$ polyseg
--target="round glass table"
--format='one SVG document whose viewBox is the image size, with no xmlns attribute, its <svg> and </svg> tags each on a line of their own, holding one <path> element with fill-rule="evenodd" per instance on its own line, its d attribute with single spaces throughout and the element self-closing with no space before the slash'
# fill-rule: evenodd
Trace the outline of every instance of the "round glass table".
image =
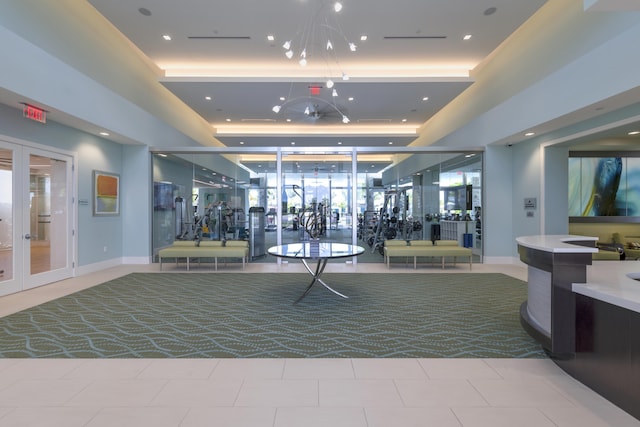
<svg viewBox="0 0 640 427">
<path fill-rule="evenodd" d="M 319 283 L 332 292 L 337 295 L 344 298 L 349 297 L 333 289 L 324 282 L 321 277 L 327 263 L 331 259 L 346 258 L 360 255 L 365 252 L 363 247 L 342 243 L 322 242 L 310 241 L 312 242 L 294 243 L 270 247 L 267 252 L 274 256 L 282 258 L 299 259 L 313 278 L 304 292 L 294 303 L 295 304 L 302 300 L 311 290 L 316 283 Z M 317 260 L 317 264 L 314 270 L 309 265 L 307 260 Z"/>
</svg>

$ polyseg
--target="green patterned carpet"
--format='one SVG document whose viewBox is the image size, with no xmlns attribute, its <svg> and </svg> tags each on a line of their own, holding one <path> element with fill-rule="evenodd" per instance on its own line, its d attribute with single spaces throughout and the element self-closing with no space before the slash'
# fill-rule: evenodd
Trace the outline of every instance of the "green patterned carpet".
<svg viewBox="0 0 640 427">
<path fill-rule="evenodd" d="M 337 290 L 349 295 L 349 299 L 340 298 L 318 286 L 298 305 L 291 305 L 309 283 L 309 274 L 157 273 L 135 273 L 0 319 L 0 357 L 11 358 L 263 358 L 343 357 L 360 358 L 414 357 L 437 358 L 540 358 L 546 357 L 535 341 L 526 334 L 519 324 L 519 306 L 526 298 L 526 283 L 501 274 L 324 274 L 324 280 Z"/>
</svg>

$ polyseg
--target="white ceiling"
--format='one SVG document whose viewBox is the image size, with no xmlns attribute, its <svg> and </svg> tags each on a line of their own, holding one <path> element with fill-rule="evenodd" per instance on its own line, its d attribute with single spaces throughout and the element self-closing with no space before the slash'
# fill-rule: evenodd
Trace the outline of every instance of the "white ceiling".
<svg viewBox="0 0 640 427">
<path fill-rule="evenodd" d="M 105 0 L 87 0 L 163 71 L 162 83 L 216 128 L 216 139 L 229 146 L 287 146 L 329 145 L 406 146 L 414 140 L 420 126 L 473 83 L 472 70 L 544 4 L 544 0 L 344 0 L 344 8 L 338 15 L 332 12 L 332 0 L 233 0 L 149 0 L 136 2 Z M 299 48 L 292 60 L 286 58 L 281 44 L 290 39 L 295 43 L 306 39 L 308 65 L 302 68 L 297 62 Z M 325 87 L 327 77 L 335 80 L 336 98 Z M 331 38 L 335 54 L 327 54 L 325 32 Z M 273 105 L 282 104 L 278 97 L 287 98 L 279 115 L 272 111 Z M 309 86 L 322 86 L 319 96 L 310 97 Z M 305 105 L 319 111 L 315 118 L 304 113 Z M 349 52 L 347 41 L 357 44 L 356 52 Z M 342 115 L 349 116 L 350 123 L 342 124 Z M 350 77 L 349 81 L 340 80 L 343 72 Z M 171 35 L 172 41 L 162 39 L 163 34 Z M 467 33 L 473 36 L 469 41 L 462 40 Z M 275 41 L 269 42 L 266 35 L 274 35 Z M 368 35 L 367 41 L 360 41 L 360 35 Z"/>
</svg>

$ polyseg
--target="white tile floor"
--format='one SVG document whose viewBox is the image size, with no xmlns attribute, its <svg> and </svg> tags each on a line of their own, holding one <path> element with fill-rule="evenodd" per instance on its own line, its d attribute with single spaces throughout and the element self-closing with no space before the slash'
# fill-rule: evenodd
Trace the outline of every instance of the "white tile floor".
<svg viewBox="0 0 640 427">
<path fill-rule="evenodd" d="M 162 427 L 166 426 L 325 427 L 510 426 L 581 426 L 640 426 L 639 422 L 567 375 L 549 360 L 523 359 L 132 359 L 53 359 L 0 359 L 0 426 L 57 426 Z M 67 280 L 34 290 L 0 298 L 0 315 L 5 315 L 133 271 L 156 271 L 157 265 L 149 266 L 123 266 Z M 328 265 L 327 272 L 388 272 L 382 265 Z M 499 271 L 523 279 L 527 271 L 517 266 L 474 265 L 474 272 Z M 303 272 L 300 266 L 291 264 L 286 266 L 250 264 L 245 272 Z M 446 271 L 467 272 L 468 268 L 459 266 Z M 442 272 L 438 269 L 421 269 L 418 273 Z"/>
</svg>

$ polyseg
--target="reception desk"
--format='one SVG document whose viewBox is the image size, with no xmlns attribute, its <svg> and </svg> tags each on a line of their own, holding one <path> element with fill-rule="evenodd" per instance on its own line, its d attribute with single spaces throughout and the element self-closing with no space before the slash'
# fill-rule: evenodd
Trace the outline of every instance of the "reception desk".
<svg viewBox="0 0 640 427">
<path fill-rule="evenodd" d="M 576 340 L 575 357 L 558 363 L 568 373 L 640 420 L 640 281 L 640 261 L 602 261 L 589 268 L 586 283 L 574 283 L 573 288 L 576 299 Z"/>
<path fill-rule="evenodd" d="M 521 323 L 527 332 L 540 342 L 544 349 L 556 358 L 572 357 L 575 346 L 575 300 L 572 289 L 573 283 L 585 283 L 587 266 L 592 263 L 592 254 L 597 251 L 595 244 L 598 238 L 570 235 L 522 236 L 516 239 L 520 258 L 528 267 L 528 299 L 522 305 L 520 311 Z"/>
<path fill-rule="evenodd" d="M 529 267 L 528 290 L 528 300 L 520 307 L 521 322 L 526 331 L 539 341 L 558 366 L 574 377 L 640 420 L 640 280 L 640 261 L 601 261 L 591 266 L 591 255 L 596 238 L 576 236 L 530 236 L 517 239 L 520 257 Z"/>
</svg>

